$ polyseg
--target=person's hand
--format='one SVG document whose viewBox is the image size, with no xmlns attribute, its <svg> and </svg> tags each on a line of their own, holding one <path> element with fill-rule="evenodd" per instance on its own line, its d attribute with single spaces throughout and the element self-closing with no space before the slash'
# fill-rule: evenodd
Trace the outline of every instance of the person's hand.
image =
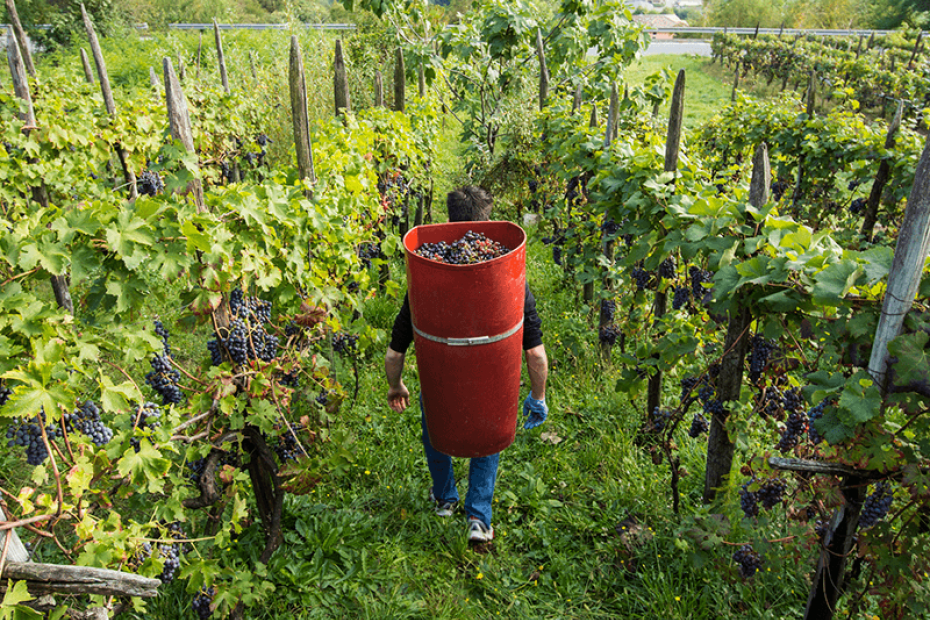
<svg viewBox="0 0 930 620">
<path fill-rule="evenodd" d="M 536 427 L 543 423 L 546 419 L 548 414 L 548 407 L 544 399 L 538 400 L 533 397 L 531 392 L 525 400 L 523 406 L 523 413 L 527 418 L 523 429 L 531 429 Z"/>
<path fill-rule="evenodd" d="M 387 398 L 390 408 L 397 413 L 403 412 L 409 405 L 409 399 L 410 395 L 408 390 L 402 382 L 398 388 L 389 388 Z"/>
</svg>

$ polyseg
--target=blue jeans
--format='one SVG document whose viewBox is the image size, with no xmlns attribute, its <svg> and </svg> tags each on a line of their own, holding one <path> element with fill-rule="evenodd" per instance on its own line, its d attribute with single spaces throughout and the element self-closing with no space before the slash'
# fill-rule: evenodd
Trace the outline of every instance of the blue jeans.
<svg viewBox="0 0 930 620">
<path fill-rule="evenodd" d="M 469 483 L 464 505 L 466 516 L 479 518 L 486 526 L 491 527 L 492 503 L 500 453 L 491 456 L 471 458 L 469 466 Z M 428 435 L 421 397 L 420 401 L 421 415 L 422 439 L 429 469 L 433 484 L 433 493 L 436 499 L 442 501 L 458 501 L 459 497 L 453 473 L 452 457 L 439 452 L 432 447 Z"/>
</svg>

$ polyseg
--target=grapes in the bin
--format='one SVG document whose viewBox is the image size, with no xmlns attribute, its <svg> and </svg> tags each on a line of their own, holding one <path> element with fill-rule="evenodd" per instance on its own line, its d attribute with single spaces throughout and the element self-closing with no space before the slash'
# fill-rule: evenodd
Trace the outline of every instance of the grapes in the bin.
<svg viewBox="0 0 930 620">
<path fill-rule="evenodd" d="M 437 243 L 425 243 L 415 250 L 415 254 L 424 258 L 454 265 L 463 265 L 479 263 L 494 259 L 508 254 L 511 250 L 499 243 L 488 238 L 482 233 L 468 231 L 463 237 L 451 243 L 441 241 Z"/>
</svg>

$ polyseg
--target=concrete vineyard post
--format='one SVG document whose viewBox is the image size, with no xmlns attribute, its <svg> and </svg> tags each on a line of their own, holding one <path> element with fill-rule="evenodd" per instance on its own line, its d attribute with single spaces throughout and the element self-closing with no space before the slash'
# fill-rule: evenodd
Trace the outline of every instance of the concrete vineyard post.
<svg viewBox="0 0 930 620">
<path fill-rule="evenodd" d="M 309 127 L 309 117 L 307 105 L 307 91 L 302 56 L 296 35 L 291 35 L 291 41 L 289 69 L 290 95 L 298 169 L 300 177 L 307 180 L 313 185 L 316 181 L 314 169 Z"/>
<path fill-rule="evenodd" d="M 30 75 L 34 77 L 36 72 L 28 45 L 28 39 L 20 21 L 14 0 L 5 0 L 6 8 L 10 19 L 15 42 L 20 48 L 19 53 L 26 71 Z"/>
<path fill-rule="evenodd" d="M 176 75 L 170 58 L 166 57 L 163 60 L 163 67 L 165 86 L 165 94 L 169 124 L 172 138 L 179 141 L 189 153 L 196 153 L 186 98 Z M 195 178 L 188 185 L 184 193 L 192 193 L 197 210 L 202 213 L 206 211 L 202 186 L 200 178 Z"/>
<path fill-rule="evenodd" d="M 160 85 L 158 77 L 154 67 L 149 67 L 150 86 L 157 91 Z"/>
<path fill-rule="evenodd" d="M 82 2 L 81 7 L 82 17 L 96 67 L 101 90 L 107 112 L 112 119 L 116 119 L 117 115 L 115 104 L 104 59 L 95 30 L 94 26 Z M 124 181 L 129 190 L 129 196 L 132 201 L 138 197 L 138 193 L 135 175 L 128 164 L 125 149 L 117 142 L 113 146 L 122 167 Z"/>
<path fill-rule="evenodd" d="M 80 54 L 81 60 L 86 82 L 90 84 L 94 84 L 95 80 L 94 81 L 93 71 L 90 65 L 89 59 L 86 52 L 84 48 L 80 48 Z"/>
<path fill-rule="evenodd" d="M 583 86 L 579 83 L 574 92 L 572 108 L 572 113 L 573 115 L 578 112 L 581 108 L 583 101 Z"/>
<path fill-rule="evenodd" d="M 615 83 L 611 87 L 606 127 L 605 132 L 604 145 L 605 149 L 614 141 L 617 135 L 617 126 L 619 115 L 619 98 L 618 89 Z"/>
<path fill-rule="evenodd" d="M 394 86 L 394 111 L 405 112 L 405 101 L 406 83 L 404 59 L 402 49 L 398 47 L 395 51 Z"/>
<path fill-rule="evenodd" d="M 334 91 L 335 113 L 336 117 L 343 117 L 351 111 L 347 76 L 343 53 L 342 41 L 337 39 L 335 43 L 334 60 Z"/>
</svg>

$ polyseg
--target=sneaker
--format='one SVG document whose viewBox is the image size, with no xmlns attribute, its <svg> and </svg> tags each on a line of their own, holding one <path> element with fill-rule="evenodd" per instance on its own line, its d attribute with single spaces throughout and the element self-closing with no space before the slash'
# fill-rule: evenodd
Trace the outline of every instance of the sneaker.
<svg viewBox="0 0 930 620">
<path fill-rule="evenodd" d="M 456 507 L 457 503 L 455 500 L 447 501 L 437 500 L 432 489 L 430 489 L 429 496 L 430 501 L 435 504 L 435 511 L 438 516 L 443 517 L 448 517 L 452 515 Z"/>
<path fill-rule="evenodd" d="M 475 517 L 468 517 L 468 539 L 470 543 L 487 543 L 494 539 L 494 532 L 493 527 L 486 526 L 481 520 Z"/>
</svg>

